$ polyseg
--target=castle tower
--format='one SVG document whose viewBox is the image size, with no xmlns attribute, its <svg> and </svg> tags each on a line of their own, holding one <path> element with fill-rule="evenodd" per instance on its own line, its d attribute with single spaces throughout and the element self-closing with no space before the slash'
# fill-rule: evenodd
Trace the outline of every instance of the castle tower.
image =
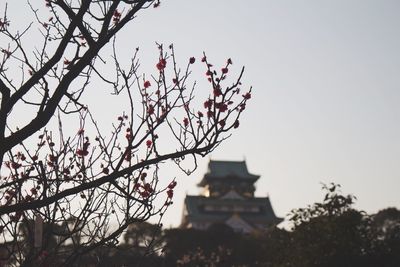
<svg viewBox="0 0 400 267">
<path fill-rule="evenodd" d="M 198 185 L 203 191 L 202 195 L 198 196 L 186 196 L 184 206 L 183 217 L 181 226 L 185 228 L 192 228 L 204 230 L 213 224 L 226 224 L 238 232 L 248 233 L 254 230 L 264 230 L 273 225 L 280 223 L 283 219 L 276 217 L 268 197 L 254 197 L 255 187 L 254 183 L 258 180 L 260 176 L 249 173 L 245 161 L 209 161 L 208 170 Z"/>
</svg>

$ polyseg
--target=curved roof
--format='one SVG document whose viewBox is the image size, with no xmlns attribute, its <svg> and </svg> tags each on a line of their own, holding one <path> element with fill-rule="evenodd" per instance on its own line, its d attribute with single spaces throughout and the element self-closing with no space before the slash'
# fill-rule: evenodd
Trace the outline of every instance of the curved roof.
<svg viewBox="0 0 400 267">
<path fill-rule="evenodd" d="M 202 180 L 198 185 L 202 186 L 206 185 L 209 181 L 219 179 L 234 178 L 248 181 L 253 183 L 261 176 L 252 174 L 248 172 L 247 166 L 245 161 L 215 161 L 211 160 L 208 165 L 208 169 Z"/>
<path fill-rule="evenodd" d="M 252 198 L 244 200 L 238 199 L 222 199 L 199 196 L 191 196 L 187 195 L 185 199 L 185 208 L 187 213 L 184 219 L 191 221 L 208 221 L 219 222 L 224 221 L 236 213 L 240 214 L 242 218 L 251 223 L 278 223 L 282 221 L 282 218 L 277 217 L 274 212 L 272 206 L 268 197 L 260 198 Z M 203 208 L 210 205 L 215 206 L 240 206 L 244 208 L 244 210 L 239 212 L 237 211 L 208 211 Z M 258 207 L 260 212 L 250 212 L 251 207 Z"/>
</svg>

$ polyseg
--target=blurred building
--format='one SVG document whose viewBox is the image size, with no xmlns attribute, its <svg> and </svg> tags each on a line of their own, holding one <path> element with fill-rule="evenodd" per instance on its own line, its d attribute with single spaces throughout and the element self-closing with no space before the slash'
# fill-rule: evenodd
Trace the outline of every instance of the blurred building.
<svg viewBox="0 0 400 267">
<path fill-rule="evenodd" d="M 214 161 L 210 160 L 208 167 L 208 171 L 198 185 L 203 191 L 202 195 L 196 196 L 187 195 L 185 199 L 183 215 L 181 226 L 184 228 L 192 228 L 204 230 L 213 224 L 226 224 L 238 232 L 248 233 L 254 230 L 264 230 L 273 225 L 280 223 L 283 219 L 276 217 L 271 205 L 269 197 L 254 197 L 255 183 L 260 176 L 249 173 L 245 161 Z"/>
</svg>

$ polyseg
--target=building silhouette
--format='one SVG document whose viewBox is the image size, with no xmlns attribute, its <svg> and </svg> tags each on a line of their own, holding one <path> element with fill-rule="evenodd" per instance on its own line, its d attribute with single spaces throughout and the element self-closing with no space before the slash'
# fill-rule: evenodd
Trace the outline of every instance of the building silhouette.
<svg viewBox="0 0 400 267">
<path fill-rule="evenodd" d="M 183 217 L 181 227 L 205 230 L 213 224 L 225 224 L 229 226 L 234 230 L 238 232 L 248 233 L 257 230 L 264 230 L 273 225 L 280 223 L 283 219 L 276 217 L 270 202 L 269 197 L 254 197 L 255 187 L 254 183 L 258 180 L 260 176 L 249 173 L 245 161 L 215 161 L 211 160 L 208 165 L 208 170 L 198 185 L 203 190 L 202 195 L 194 196 L 187 195 L 184 204 Z"/>
</svg>

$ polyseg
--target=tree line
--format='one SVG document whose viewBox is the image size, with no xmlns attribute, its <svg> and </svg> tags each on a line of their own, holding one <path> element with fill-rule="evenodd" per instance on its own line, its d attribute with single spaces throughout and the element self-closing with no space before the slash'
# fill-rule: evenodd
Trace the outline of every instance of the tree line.
<svg viewBox="0 0 400 267">
<path fill-rule="evenodd" d="M 130 225 L 121 240 L 116 240 L 114 244 L 99 247 L 78 259 L 73 266 L 138 266 L 205 266 L 213 267 L 244 266 L 325 266 L 372 266 L 394 267 L 400 265 L 400 211 L 396 208 L 387 208 L 371 215 L 354 208 L 354 196 L 341 194 L 338 185 L 333 184 L 323 187 L 326 193 L 323 200 L 307 207 L 293 210 L 286 218 L 286 228 L 274 227 L 248 234 L 235 233 L 230 227 L 223 224 L 214 224 L 205 231 L 201 230 L 176 228 L 168 229 L 162 229 L 161 225 L 152 224 L 145 222 Z M 46 266 L 56 266 L 63 263 L 62 249 L 57 255 L 50 250 L 42 259 Z M 53 227 L 53 238 L 57 238 L 54 228 L 62 232 L 62 226 Z M 25 231 L 22 225 L 20 230 L 25 239 L 30 237 Z M 67 245 L 65 250 L 72 249 Z"/>
</svg>

